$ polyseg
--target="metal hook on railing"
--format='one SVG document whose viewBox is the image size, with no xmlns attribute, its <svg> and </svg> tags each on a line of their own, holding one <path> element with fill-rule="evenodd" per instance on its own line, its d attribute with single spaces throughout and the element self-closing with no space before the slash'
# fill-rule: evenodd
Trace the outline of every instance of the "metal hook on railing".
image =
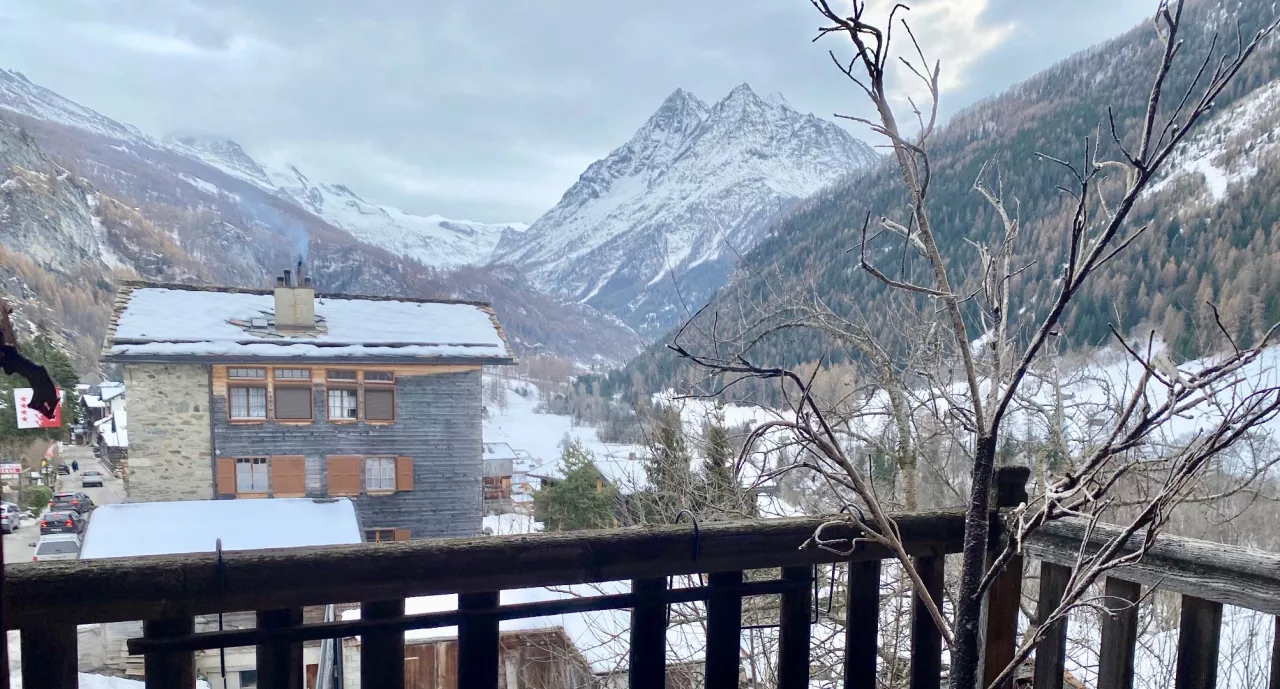
<svg viewBox="0 0 1280 689">
<path fill-rule="evenodd" d="M 225 608 L 225 568 L 223 556 L 222 540 L 219 537 L 216 541 L 217 569 L 219 597 L 218 614 L 218 631 L 222 632 L 224 628 L 223 616 L 223 612 Z M 226 668 L 225 647 L 219 649 L 220 669 L 221 677 L 223 686 L 226 686 Z"/>
<path fill-rule="evenodd" d="M 693 528 L 694 538 L 692 554 L 694 563 L 698 563 L 700 556 L 700 526 L 696 515 L 690 509 L 682 509 L 677 514 L 674 523 L 679 524 L 684 516 L 688 516 Z M 669 603 L 666 608 L 666 618 L 667 626 L 670 627 L 671 610 L 671 606 Z M 674 586 L 674 575 L 668 577 L 668 582 L 667 587 L 669 591 Z M 700 586 L 706 586 L 706 582 L 702 573 L 698 574 Z"/>
</svg>

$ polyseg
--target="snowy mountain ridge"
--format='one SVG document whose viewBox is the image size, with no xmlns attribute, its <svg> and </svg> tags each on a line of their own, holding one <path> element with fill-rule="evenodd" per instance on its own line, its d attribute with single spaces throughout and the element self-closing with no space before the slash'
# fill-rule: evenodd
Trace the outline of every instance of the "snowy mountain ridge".
<svg viewBox="0 0 1280 689">
<path fill-rule="evenodd" d="M 174 133 L 158 140 L 129 125 L 122 124 L 32 82 L 20 73 L 0 69 L 0 108 L 43 121 L 52 122 L 121 142 L 123 151 L 142 149 L 174 153 L 208 166 L 291 202 L 363 241 L 431 267 L 446 268 L 485 264 L 504 234 L 520 233 L 528 227 L 523 223 L 490 224 L 445 218 L 438 215 L 421 216 L 364 200 L 344 185 L 313 182 L 294 165 L 276 170 L 254 159 L 237 143 L 225 138 L 189 132 Z M 212 195 L 235 192 L 221 189 L 217 181 L 187 175 L 182 180 Z"/>
<path fill-rule="evenodd" d="M 870 147 L 831 122 L 794 110 L 779 93 L 762 100 L 744 83 L 711 107 L 682 88 L 673 92 L 627 143 L 590 165 L 556 205 L 521 235 L 510 235 L 498 245 L 492 260 L 521 267 L 542 290 L 616 313 L 637 329 L 654 335 L 679 319 L 670 276 L 675 273 L 687 302 L 698 305 L 726 280 L 735 254 L 748 249 L 766 232 L 769 224 L 801 200 L 840 179 L 874 163 L 879 157 Z"/>
</svg>

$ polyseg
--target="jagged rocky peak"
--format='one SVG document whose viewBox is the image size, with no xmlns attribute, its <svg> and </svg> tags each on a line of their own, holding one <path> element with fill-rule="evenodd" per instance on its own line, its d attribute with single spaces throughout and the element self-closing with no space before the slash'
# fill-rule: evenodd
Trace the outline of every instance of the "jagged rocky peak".
<svg viewBox="0 0 1280 689">
<path fill-rule="evenodd" d="M 764 101 L 744 82 L 711 107 L 683 88 L 672 92 L 627 142 L 590 166 L 560 200 L 525 233 L 504 235 L 495 251 L 494 262 L 508 262 L 525 269 L 540 288 L 561 297 L 582 301 L 620 316 L 634 327 L 656 334 L 674 321 L 673 296 L 665 293 L 671 273 L 698 273 L 686 282 L 696 298 L 721 285 L 728 274 L 727 246 L 739 251 L 751 248 L 772 221 L 801 199 L 878 159 L 872 149 L 833 123 L 794 111 L 782 97 Z"/>
</svg>

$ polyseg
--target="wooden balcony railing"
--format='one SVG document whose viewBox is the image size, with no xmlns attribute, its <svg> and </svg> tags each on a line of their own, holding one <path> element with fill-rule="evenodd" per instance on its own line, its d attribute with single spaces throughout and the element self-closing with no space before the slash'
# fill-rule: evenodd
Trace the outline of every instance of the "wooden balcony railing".
<svg viewBox="0 0 1280 689">
<path fill-rule="evenodd" d="M 706 601 L 705 684 L 708 689 L 738 688 L 744 596 L 779 595 L 777 685 L 781 689 L 809 688 L 814 566 L 839 561 L 849 563 L 843 686 L 875 686 L 881 564 L 891 553 L 869 544 L 844 559 L 817 548 L 799 549 L 821 519 L 758 521 L 662 527 L 227 553 L 221 566 L 211 554 L 7 566 L 4 593 L 7 628 L 21 630 L 24 687 L 70 689 L 77 685 L 77 624 L 143 620 L 144 636 L 129 642 L 129 651 L 143 655 L 148 688 L 187 689 L 195 686 L 194 650 L 256 646 L 259 687 L 266 689 L 302 688 L 301 643 L 311 640 L 360 636 L 361 687 L 384 689 L 404 688 L 404 631 L 458 626 L 458 689 L 498 689 L 500 621 L 611 609 L 631 610 L 629 681 L 633 689 L 664 685 L 669 603 Z M 1145 584 L 1184 594 L 1176 688 L 1199 689 L 1213 687 L 1222 603 L 1280 614 L 1280 555 L 1161 536 L 1140 565 L 1105 583 L 1109 594 L 1137 601 Z M 930 589 L 940 599 L 946 555 L 961 550 L 964 517 L 959 511 L 897 515 L 901 535 Z M 1014 656 L 1023 567 L 1012 565 L 991 590 L 985 624 L 985 663 L 989 680 Z M 1067 522 L 1046 527 L 1026 548 L 1027 556 L 1041 559 L 1040 607 L 1056 605 L 1081 546 L 1082 531 Z M 1137 608 L 1128 608 L 1103 625 L 1099 689 L 1132 687 Z M 927 612 L 916 610 L 911 628 L 911 688 L 938 688 L 942 681 L 942 642 Z M 630 580 L 628 593 L 501 606 L 502 590 Z M 1062 688 L 1066 630 L 1060 627 L 1037 649 L 1035 689 Z M 194 633 L 194 616 L 257 610 L 257 628 Z M 360 620 L 303 624 L 302 607 L 362 600 Z M 457 610 L 405 615 L 406 597 L 459 593 Z M 998 507 L 1011 507 L 1025 499 L 1026 469 L 1002 469 Z M 671 588 L 670 575 L 710 574 L 704 587 Z M 781 576 L 769 581 L 744 581 L 744 570 L 778 570 Z M 1091 538 L 1105 539 L 1105 528 Z"/>
</svg>

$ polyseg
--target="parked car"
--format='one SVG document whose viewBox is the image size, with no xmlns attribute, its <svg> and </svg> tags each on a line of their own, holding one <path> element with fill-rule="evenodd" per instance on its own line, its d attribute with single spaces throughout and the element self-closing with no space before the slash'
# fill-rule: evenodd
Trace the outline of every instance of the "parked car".
<svg viewBox="0 0 1280 689">
<path fill-rule="evenodd" d="M 80 514 L 84 514 L 92 510 L 95 506 L 90 497 L 84 492 L 76 491 L 78 492 L 64 492 L 54 494 L 53 498 L 50 502 L 49 507 L 50 511 L 74 511 Z"/>
<path fill-rule="evenodd" d="M 63 475 L 67 475 L 71 474 L 71 468 L 69 464 L 65 463 L 60 463 L 57 468 L 57 473 Z"/>
<path fill-rule="evenodd" d="M 104 479 L 102 473 L 96 470 L 85 470 L 82 474 L 82 487 L 102 487 L 104 484 Z"/>
<path fill-rule="evenodd" d="M 21 525 L 21 510 L 16 504 L 5 502 L 0 505 L 0 530 L 5 534 L 11 534 Z"/>
<path fill-rule="evenodd" d="M 78 559 L 82 543 L 79 533 L 55 533 L 41 536 L 37 542 L 31 544 L 35 549 L 32 561 L 43 561 L 74 560 Z"/>
<path fill-rule="evenodd" d="M 65 512 L 47 512 L 41 517 L 40 528 L 40 534 L 63 533 L 72 533 L 77 534 L 82 533 L 87 522 L 79 513 L 72 511 Z"/>
</svg>

